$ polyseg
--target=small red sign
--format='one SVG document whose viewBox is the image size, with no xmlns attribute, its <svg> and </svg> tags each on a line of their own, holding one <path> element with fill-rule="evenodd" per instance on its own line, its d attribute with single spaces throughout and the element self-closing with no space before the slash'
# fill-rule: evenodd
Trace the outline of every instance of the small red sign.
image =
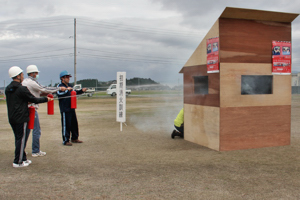
<svg viewBox="0 0 300 200">
<path fill-rule="evenodd" d="M 219 37 L 217 37 L 213 38 L 207 39 L 207 73 L 218 73 L 219 71 Z"/>
<path fill-rule="evenodd" d="M 272 73 L 275 74 L 291 74 L 291 42 L 289 41 L 272 41 Z"/>
</svg>

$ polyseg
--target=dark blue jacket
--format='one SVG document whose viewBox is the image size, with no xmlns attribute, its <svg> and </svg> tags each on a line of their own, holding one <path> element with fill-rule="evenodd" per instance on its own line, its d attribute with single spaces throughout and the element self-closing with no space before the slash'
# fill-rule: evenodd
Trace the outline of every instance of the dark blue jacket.
<svg viewBox="0 0 300 200">
<path fill-rule="evenodd" d="M 60 112 L 71 112 L 69 111 L 74 110 L 76 109 L 71 109 L 71 100 L 70 95 L 71 97 L 71 91 L 67 90 L 63 91 L 57 91 L 58 99 L 59 97 L 59 102 Z M 63 82 L 56 87 L 74 87 L 71 84 L 65 85 Z M 77 96 L 78 95 L 83 93 L 82 89 L 78 91 L 76 91 Z"/>
</svg>

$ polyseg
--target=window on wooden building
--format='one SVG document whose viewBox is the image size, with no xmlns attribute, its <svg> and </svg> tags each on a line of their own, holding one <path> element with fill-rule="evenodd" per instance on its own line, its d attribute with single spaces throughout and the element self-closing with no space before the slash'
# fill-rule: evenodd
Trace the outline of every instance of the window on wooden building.
<svg viewBox="0 0 300 200">
<path fill-rule="evenodd" d="M 208 76 L 195 76 L 193 77 L 194 81 L 194 93 L 197 94 L 208 94 Z"/>
<path fill-rule="evenodd" d="M 241 80 L 241 94 L 243 95 L 247 95 L 266 94 L 272 94 L 273 88 L 273 76 L 271 75 L 242 75 Z"/>
</svg>

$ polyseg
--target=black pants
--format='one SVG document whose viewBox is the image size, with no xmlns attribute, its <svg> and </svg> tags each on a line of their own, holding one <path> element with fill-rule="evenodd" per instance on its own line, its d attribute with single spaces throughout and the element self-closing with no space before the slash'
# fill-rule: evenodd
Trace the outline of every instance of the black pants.
<svg viewBox="0 0 300 200">
<path fill-rule="evenodd" d="M 174 126 L 178 132 L 179 130 L 180 134 L 181 132 L 184 137 L 184 126 L 183 125 L 179 127 L 178 127 L 174 125 Z"/>
<path fill-rule="evenodd" d="M 78 139 L 79 135 L 78 124 L 75 110 L 71 110 L 70 112 L 61 112 L 62 133 L 63 144 L 64 144 L 70 140 L 70 133 L 72 134 L 71 139 L 71 140 L 75 140 Z"/>
<path fill-rule="evenodd" d="M 16 124 L 11 124 L 11 126 L 15 136 L 15 156 L 14 163 L 17 164 L 22 164 L 22 162 L 27 160 L 27 157 L 25 152 L 26 144 L 31 130 L 27 129 L 27 122 L 24 123 Z"/>
</svg>

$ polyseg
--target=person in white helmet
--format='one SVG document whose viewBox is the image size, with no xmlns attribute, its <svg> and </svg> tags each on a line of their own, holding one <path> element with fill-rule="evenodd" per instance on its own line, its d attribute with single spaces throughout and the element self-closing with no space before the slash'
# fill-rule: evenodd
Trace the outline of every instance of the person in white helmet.
<svg viewBox="0 0 300 200">
<path fill-rule="evenodd" d="M 27 87 L 21 85 L 24 78 L 23 71 L 20 67 L 14 66 L 9 69 L 9 76 L 14 80 L 6 87 L 5 91 L 7 107 L 8 115 L 9 122 L 11 126 L 14 133 L 15 139 L 15 157 L 13 163 L 13 167 L 24 167 L 28 166 L 31 162 L 30 160 L 27 160 L 27 156 L 24 150 L 26 146 L 27 140 L 30 132 L 27 128 L 27 123 L 29 120 L 29 113 L 28 104 L 29 102 L 38 103 L 42 103 L 47 102 L 53 100 L 52 98 L 43 97 L 37 98 L 31 94 Z"/>
<path fill-rule="evenodd" d="M 57 92 L 59 90 L 64 91 L 67 89 L 63 87 L 61 88 L 53 87 L 49 87 L 43 86 L 37 81 L 39 77 L 39 71 L 36 65 L 29 65 L 27 68 L 27 72 L 28 78 L 27 78 L 23 80 L 22 85 L 27 87 L 30 92 L 36 97 L 40 97 L 41 94 L 48 94 Z M 34 128 L 32 132 L 32 157 L 46 156 L 46 152 L 41 151 L 40 148 L 40 142 L 41 132 L 38 112 L 39 105 L 34 103 L 28 105 L 28 107 L 33 106 L 35 107 L 35 115 Z"/>
</svg>

